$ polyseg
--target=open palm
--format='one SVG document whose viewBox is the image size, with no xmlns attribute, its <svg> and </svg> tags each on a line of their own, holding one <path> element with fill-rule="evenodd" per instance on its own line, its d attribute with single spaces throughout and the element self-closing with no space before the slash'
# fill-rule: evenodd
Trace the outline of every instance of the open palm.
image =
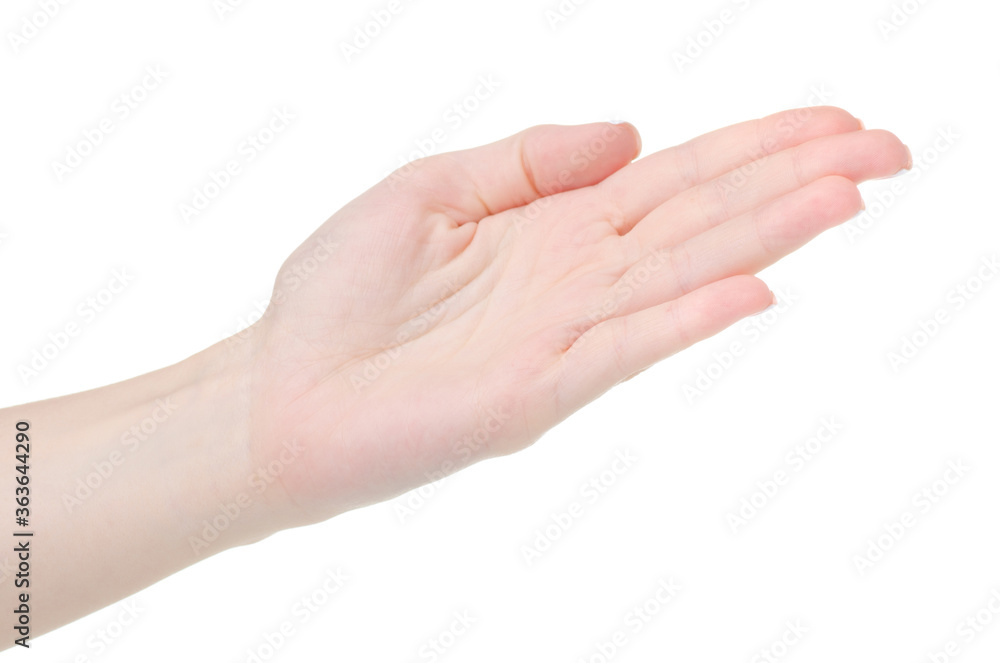
<svg viewBox="0 0 1000 663">
<path fill-rule="evenodd" d="M 825 107 L 791 111 L 720 130 L 636 161 L 640 141 L 632 125 L 540 126 L 485 147 L 432 157 L 403 168 L 340 210 L 289 257 L 278 276 L 273 303 L 252 334 L 255 362 L 249 393 L 253 453 L 262 466 L 277 459 L 294 439 L 296 453 L 281 471 L 282 496 L 298 523 L 322 520 L 345 510 L 391 497 L 483 458 L 516 451 L 618 382 L 772 304 L 771 291 L 752 275 L 863 208 L 857 182 L 895 174 L 910 163 L 909 150 L 889 132 L 865 130 L 856 118 L 840 109 Z"/>
</svg>

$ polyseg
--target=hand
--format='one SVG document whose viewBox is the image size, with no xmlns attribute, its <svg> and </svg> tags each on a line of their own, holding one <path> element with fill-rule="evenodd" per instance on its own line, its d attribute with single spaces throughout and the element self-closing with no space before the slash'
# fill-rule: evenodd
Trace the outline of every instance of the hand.
<svg viewBox="0 0 1000 663">
<path fill-rule="evenodd" d="M 841 109 L 820 107 L 787 112 L 722 129 L 632 163 L 640 149 L 639 135 L 631 125 L 539 126 L 483 148 L 431 157 L 405 167 L 337 212 L 287 260 L 278 276 L 271 308 L 250 332 L 254 360 L 247 400 L 255 465 L 273 462 L 292 439 L 300 450 L 280 473 L 287 524 L 305 524 L 399 494 L 478 460 L 522 449 L 561 420 L 620 381 L 772 304 L 772 293 L 754 274 L 864 208 L 856 183 L 892 175 L 912 164 L 908 149 L 888 131 L 866 131 L 858 120 Z"/>
</svg>

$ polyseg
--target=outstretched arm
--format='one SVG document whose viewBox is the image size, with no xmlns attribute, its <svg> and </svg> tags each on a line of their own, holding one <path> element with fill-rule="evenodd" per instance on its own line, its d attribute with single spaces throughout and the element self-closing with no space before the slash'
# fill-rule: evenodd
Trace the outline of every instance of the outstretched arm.
<svg viewBox="0 0 1000 663">
<path fill-rule="evenodd" d="M 909 150 L 891 133 L 865 130 L 856 117 L 832 107 L 795 110 L 723 129 L 633 162 L 641 147 L 632 125 L 540 126 L 481 148 L 431 157 L 402 168 L 336 213 L 290 256 L 278 274 L 271 303 L 262 319 L 244 332 L 174 366 L 114 386 L 0 411 L 0 431 L 13 441 L 19 420 L 31 425 L 31 530 L 38 532 L 29 591 L 3 587 L 10 606 L 22 590 L 30 593 L 34 636 L 57 627 L 217 552 L 400 494 L 481 459 L 521 450 L 560 421 L 622 380 L 772 304 L 772 294 L 753 274 L 863 209 L 857 183 L 894 174 L 910 164 Z"/>
</svg>

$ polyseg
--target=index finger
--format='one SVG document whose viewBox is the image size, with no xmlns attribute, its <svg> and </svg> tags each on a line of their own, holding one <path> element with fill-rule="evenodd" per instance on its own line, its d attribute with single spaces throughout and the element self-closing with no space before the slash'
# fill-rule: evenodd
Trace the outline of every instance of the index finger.
<svg viewBox="0 0 1000 663">
<path fill-rule="evenodd" d="M 764 157 L 824 136 L 859 131 L 864 124 L 848 112 L 836 107 L 818 106 L 786 111 L 734 125 L 705 134 L 680 145 L 657 152 L 626 166 L 599 184 L 602 194 L 610 198 L 624 225 L 618 231 L 623 234 L 658 206 L 681 191 L 713 179 Z"/>
</svg>

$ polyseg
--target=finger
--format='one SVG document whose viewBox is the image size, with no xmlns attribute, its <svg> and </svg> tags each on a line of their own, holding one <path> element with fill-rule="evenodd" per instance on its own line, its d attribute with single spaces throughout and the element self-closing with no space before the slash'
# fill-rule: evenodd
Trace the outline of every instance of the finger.
<svg viewBox="0 0 1000 663">
<path fill-rule="evenodd" d="M 681 350 L 718 333 L 743 318 L 766 309 L 773 301 L 773 295 L 763 282 L 753 276 L 737 276 L 708 285 L 680 298 L 637 311 L 629 315 L 610 319 L 600 323 L 582 335 L 563 357 L 564 369 L 559 389 L 567 393 L 571 403 L 589 402 L 614 385 Z"/>
<path fill-rule="evenodd" d="M 761 158 L 823 136 L 859 131 L 863 127 L 858 119 L 841 109 L 833 107 L 814 107 L 787 111 L 714 131 L 677 146 L 652 154 L 624 168 L 601 184 L 602 193 L 619 212 L 619 220 L 625 226 L 618 231 L 623 233 L 669 198 L 686 189 L 711 180 Z"/>
<path fill-rule="evenodd" d="M 635 127 L 628 123 L 618 124 L 604 122 L 571 126 L 548 125 L 536 126 L 503 140 L 481 147 L 421 159 L 393 173 L 386 181 L 391 188 L 407 187 L 410 192 L 423 195 L 437 207 L 449 208 L 458 223 L 473 221 L 531 203 L 541 197 L 596 184 L 632 161 L 641 149 L 640 137 Z"/>
<path fill-rule="evenodd" d="M 704 232 L 681 244 L 651 252 L 651 258 L 638 262 L 624 274 L 612 291 L 629 293 L 628 299 L 619 302 L 615 310 L 616 315 L 622 315 L 677 298 L 715 281 L 738 275 L 754 274 L 805 244 L 820 233 L 849 219 L 864 207 L 860 192 L 850 179 L 830 175 L 765 205 Z M 622 283 L 633 284 L 628 289 L 621 287 Z"/>
<path fill-rule="evenodd" d="M 720 177 L 685 191 L 665 202 L 638 223 L 630 232 L 640 247 L 674 245 L 824 177 L 838 175 L 859 183 L 866 180 L 891 176 L 913 164 L 909 149 L 896 136 L 886 131 L 874 130 L 822 137 L 743 166 Z"/>
</svg>

